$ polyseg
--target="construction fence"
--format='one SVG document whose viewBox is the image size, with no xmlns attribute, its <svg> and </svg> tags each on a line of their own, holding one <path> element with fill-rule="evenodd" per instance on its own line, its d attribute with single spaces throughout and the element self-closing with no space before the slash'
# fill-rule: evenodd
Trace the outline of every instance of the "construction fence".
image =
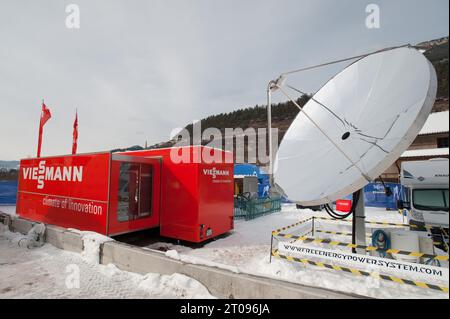
<svg viewBox="0 0 450 319">
<path fill-rule="evenodd" d="M 316 238 L 315 234 L 325 234 L 343 236 L 351 235 L 351 233 L 333 231 L 322 228 L 319 222 L 346 224 L 351 223 L 351 220 L 336 220 L 324 217 L 311 217 L 288 226 L 272 231 L 270 254 L 270 260 L 274 257 L 286 261 L 324 268 L 334 271 L 343 272 L 356 276 L 371 277 L 386 281 L 440 291 L 448 294 L 448 264 L 449 258 L 448 254 L 428 254 L 420 252 L 399 250 L 390 248 L 384 249 L 369 244 L 363 245 L 327 238 Z M 365 223 L 369 225 L 385 226 L 406 228 L 411 226 L 407 224 L 403 224 L 368 221 Z M 415 257 L 419 260 L 426 260 L 427 262 L 420 263 L 406 262 L 396 259 L 395 256 L 406 256 Z M 367 234 L 368 239 L 372 234 Z"/>
</svg>

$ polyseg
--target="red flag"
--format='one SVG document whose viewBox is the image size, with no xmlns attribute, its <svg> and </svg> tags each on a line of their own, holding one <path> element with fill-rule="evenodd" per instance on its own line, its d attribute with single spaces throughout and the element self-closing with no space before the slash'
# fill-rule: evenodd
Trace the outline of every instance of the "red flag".
<svg viewBox="0 0 450 319">
<path fill-rule="evenodd" d="M 78 116 L 76 111 L 76 115 L 73 126 L 73 138 L 72 153 L 73 155 L 76 154 L 77 148 L 78 130 Z"/>
<path fill-rule="evenodd" d="M 39 129 L 38 144 L 37 153 L 37 157 L 40 157 L 41 152 L 42 136 L 43 132 L 43 128 L 47 121 L 51 118 L 51 114 L 50 109 L 48 109 L 44 103 L 43 101 L 42 104 L 42 109 L 40 119 Z"/>
</svg>

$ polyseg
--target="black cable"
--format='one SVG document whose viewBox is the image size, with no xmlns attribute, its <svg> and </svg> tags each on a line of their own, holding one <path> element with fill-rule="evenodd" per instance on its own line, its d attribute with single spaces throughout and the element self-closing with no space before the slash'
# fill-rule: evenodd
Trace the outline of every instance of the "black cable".
<svg viewBox="0 0 450 319">
<path fill-rule="evenodd" d="M 331 206 L 327 204 L 325 207 L 325 209 L 329 215 L 335 219 L 339 219 L 341 220 L 346 218 L 351 215 L 351 212 L 350 212 L 346 214 L 340 214 L 334 211 Z"/>
<path fill-rule="evenodd" d="M 339 214 L 333 210 L 329 204 L 327 204 L 324 206 L 327 213 L 334 219 L 342 220 L 350 216 L 351 214 L 351 212 L 350 212 L 346 214 L 342 214 L 344 215 Z"/>
<path fill-rule="evenodd" d="M 388 198 L 389 197 L 393 195 L 391 188 L 386 185 L 382 177 L 380 175 L 378 178 L 382 184 L 384 188 L 385 192 L 385 194 Z"/>
<path fill-rule="evenodd" d="M 342 220 L 347 218 L 355 212 L 359 199 L 359 192 L 355 192 L 353 195 L 353 198 L 351 210 L 348 213 L 344 214 L 340 214 L 334 211 L 329 204 L 327 204 L 324 206 L 326 211 L 332 218 Z"/>
<path fill-rule="evenodd" d="M 356 224 L 355 219 L 356 221 L 355 214 L 356 208 L 363 190 L 359 190 L 359 191 L 353 193 L 352 196 L 352 206 L 349 212 L 346 214 L 341 215 L 334 211 L 329 204 L 324 205 L 326 212 L 333 218 L 338 220 L 342 220 L 345 219 L 351 215 L 353 215 L 352 224 L 352 244 L 356 244 Z M 353 247 L 352 252 L 356 254 L 356 251 Z"/>
</svg>

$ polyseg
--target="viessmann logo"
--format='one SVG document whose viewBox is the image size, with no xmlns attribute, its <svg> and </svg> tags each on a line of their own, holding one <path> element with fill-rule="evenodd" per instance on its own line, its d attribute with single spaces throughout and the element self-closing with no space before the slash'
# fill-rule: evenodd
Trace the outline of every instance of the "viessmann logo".
<svg viewBox="0 0 450 319">
<path fill-rule="evenodd" d="M 38 183 L 37 186 L 38 189 L 43 189 L 46 181 L 59 181 L 78 182 L 82 182 L 83 176 L 83 166 L 46 166 L 46 161 L 42 159 L 39 163 L 37 167 L 30 167 L 22 168 L 23 176 L 24 180 L 37 180 Z"/>
<path fill-rule="evenodd" d="M 229 176 L 230 174 L 231 173 L 227 170 L 218 170 L 214 167 L 211 169 L 203 169 L 204 176 L 205 175 L 213 176 L 211 177 L 214 179 L 218 176 Z"/>
</svg>

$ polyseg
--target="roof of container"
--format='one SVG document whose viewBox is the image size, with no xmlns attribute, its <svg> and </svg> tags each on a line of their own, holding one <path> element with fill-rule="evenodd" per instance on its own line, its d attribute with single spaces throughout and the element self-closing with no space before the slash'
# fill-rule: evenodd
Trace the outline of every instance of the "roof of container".
<svg viewBox="0 0 450 319">
<path fill-rule="evenodd" d="M 424 135 L 442 133 L 448 133 L 449 131 L 449 111 L 445 111 L 441 112 L 431 113 L 419 134 L 420 135 Z"/>
<path fill-rule="evenodd" d="M 409 150 L 403 153 L 401 157 L 403 158 L 408 157 L 419 157 L 440 156 L 449 156 L 449 148 L 435 148 L 433 149 L 425 149 Z"/>
</svg>

